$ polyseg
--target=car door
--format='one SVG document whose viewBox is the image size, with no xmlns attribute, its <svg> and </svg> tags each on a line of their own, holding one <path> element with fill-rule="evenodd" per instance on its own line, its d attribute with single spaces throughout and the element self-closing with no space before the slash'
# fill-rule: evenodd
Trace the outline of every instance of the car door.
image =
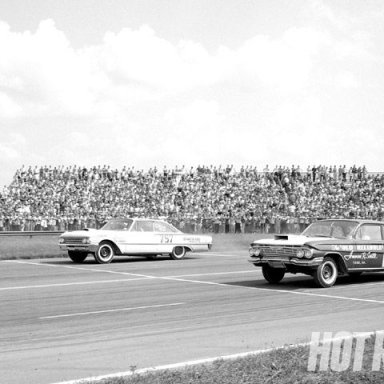
<svg viewBox="0 0 384 384">
<path fill-rule="evenodd" d="M 354 249 L 346 260 L 348 269 L 359 269 L 363 270 L 376 269 L 384 268 L 384 261 L 383 257 L 384 249 L 384 240 L 383 225 L 372 223 L 363 223 L 358 229 L 355 235 L 355 242 Z"/>
<path fill-rule="evenodd" d="M 178 234 L 175 231 L 170 225 L 165 222 L 159 221 L 154 221 L 154 232 L 157 240 L 157 244 L 156 248 L 159 253 L 170 253 L 172 250 Z"/>
<path fill-rule="evenodd" d="M 133 224 L 129 232 L 125 236 L 125 240 L 123 248 L 123 253 L 133 255 L 138 254 L 147 254 L 156 253 L 156 246 L 157 240 L 154 234 L 153 227 L 153 220 L 136 220 Z"/>
</svg>

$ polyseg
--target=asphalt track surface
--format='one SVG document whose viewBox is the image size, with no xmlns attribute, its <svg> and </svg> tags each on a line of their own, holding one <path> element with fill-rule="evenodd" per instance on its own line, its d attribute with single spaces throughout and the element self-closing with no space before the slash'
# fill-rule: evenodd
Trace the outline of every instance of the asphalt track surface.
<svg viewBox="0 0 384 384">
<path fill-rule="evenodd" d="M 0 282 L 0 383 L 5 384 L 41 384 L 54 383 L 156 366 L 245 352 L 288 344 L 309 341 L 313 332 L 334 331 L 367 332 L 384 329 L 384 273 L 363 275 L 358 283 L 343 278 L 331 289 L 317 289 L 310 277 L 287 275 L 280 285 L 272 285 L 265 282 L 259 270 L 247 262 L 247 252 L 190 254 L 185 260 L 174 261 L 164 258 L 152 261 L 139 258 L 121 258 L 108 265 L 96 265 L 91 257 L 82 264 L 74 264 L 68 259 L 44 259 L 9 261 L 0 262 L 1 277 Z"/>
</svg>

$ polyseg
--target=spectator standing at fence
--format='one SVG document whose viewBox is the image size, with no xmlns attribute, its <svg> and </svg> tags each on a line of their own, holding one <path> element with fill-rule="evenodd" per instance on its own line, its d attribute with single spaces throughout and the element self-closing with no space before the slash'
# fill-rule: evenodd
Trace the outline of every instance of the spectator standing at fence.
<svg viewBox="0 0 384 384">
<path fill-rule="evenodd" d="M 240 214 L 238 213 L 237 212 L 235 219 L 234 233 L 242 233 L 242 219 Z"/>
</svg>

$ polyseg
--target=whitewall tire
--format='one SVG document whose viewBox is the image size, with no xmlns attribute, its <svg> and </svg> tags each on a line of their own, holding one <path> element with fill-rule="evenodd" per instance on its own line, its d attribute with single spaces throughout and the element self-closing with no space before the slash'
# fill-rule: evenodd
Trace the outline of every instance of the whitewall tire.
<svg viewBox="0 0 384 384">
<path fill-rule="evenodd" d="M 336 262 L 330 257 L 326 257 L 322 263 L 317 268 L 314 274 L 314 278 L 316 285 L 323 288 L 327 288 L 332 286 L 335 284 L 338 274 L 338 270 Z"/>
<path fill-rule="evenodd" d="M 95 253 L 94 257 L 97 263 L 102 264 L 106 264 L 111 262 L 114 257 L 115 254 L 114 249 L 112 244 L 108 242 L 102 242 Z"/>
<path fill-rule="evenodd" d="M 172 251 L 170 255 L 171 259 L 175 260 L 179 260 L 184 258 L 186 254 L 186 248 L 181 246 L 175 246 Z"/>
</svg>

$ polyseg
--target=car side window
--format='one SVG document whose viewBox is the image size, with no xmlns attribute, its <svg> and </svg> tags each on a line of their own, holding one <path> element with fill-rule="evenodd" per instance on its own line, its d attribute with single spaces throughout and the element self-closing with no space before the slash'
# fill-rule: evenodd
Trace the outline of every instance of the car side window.
<svg viewBox="0 0 384 384">
<path fill-rule="evenodd" d="M 161 222 L 154 222 L 154 231 L 157 232 L 169 232 L 169 230 L 166 224 Z"/>
<path fill-rule="evenodd" d="M 152 232 L 153 230 L 153 223 L 150 221 L 142 221 L 140 222 L 141 226 L 140 227 L 142 232 Z"/>
<path fill-rule="evenodd" d="M 136 221 L 132 229 L 133 232 L 152 232 L 153 230 L 153 223 L 150 221 Z"/>
<path fill-rule="evenodd" d="M 358 240 L 382 240 L 381 227 L 382 226 L 376 225 L 362 225 L 359 229 L 357 233 L 356 238 Z"/>
<path fill-rule="evenodd" d="M 346 237 L 344 233 L 343 228 L 340 226 L 335 226 L 332 233 L 333 237 L 340 238 L 344 238 Z"/>
</svg>

